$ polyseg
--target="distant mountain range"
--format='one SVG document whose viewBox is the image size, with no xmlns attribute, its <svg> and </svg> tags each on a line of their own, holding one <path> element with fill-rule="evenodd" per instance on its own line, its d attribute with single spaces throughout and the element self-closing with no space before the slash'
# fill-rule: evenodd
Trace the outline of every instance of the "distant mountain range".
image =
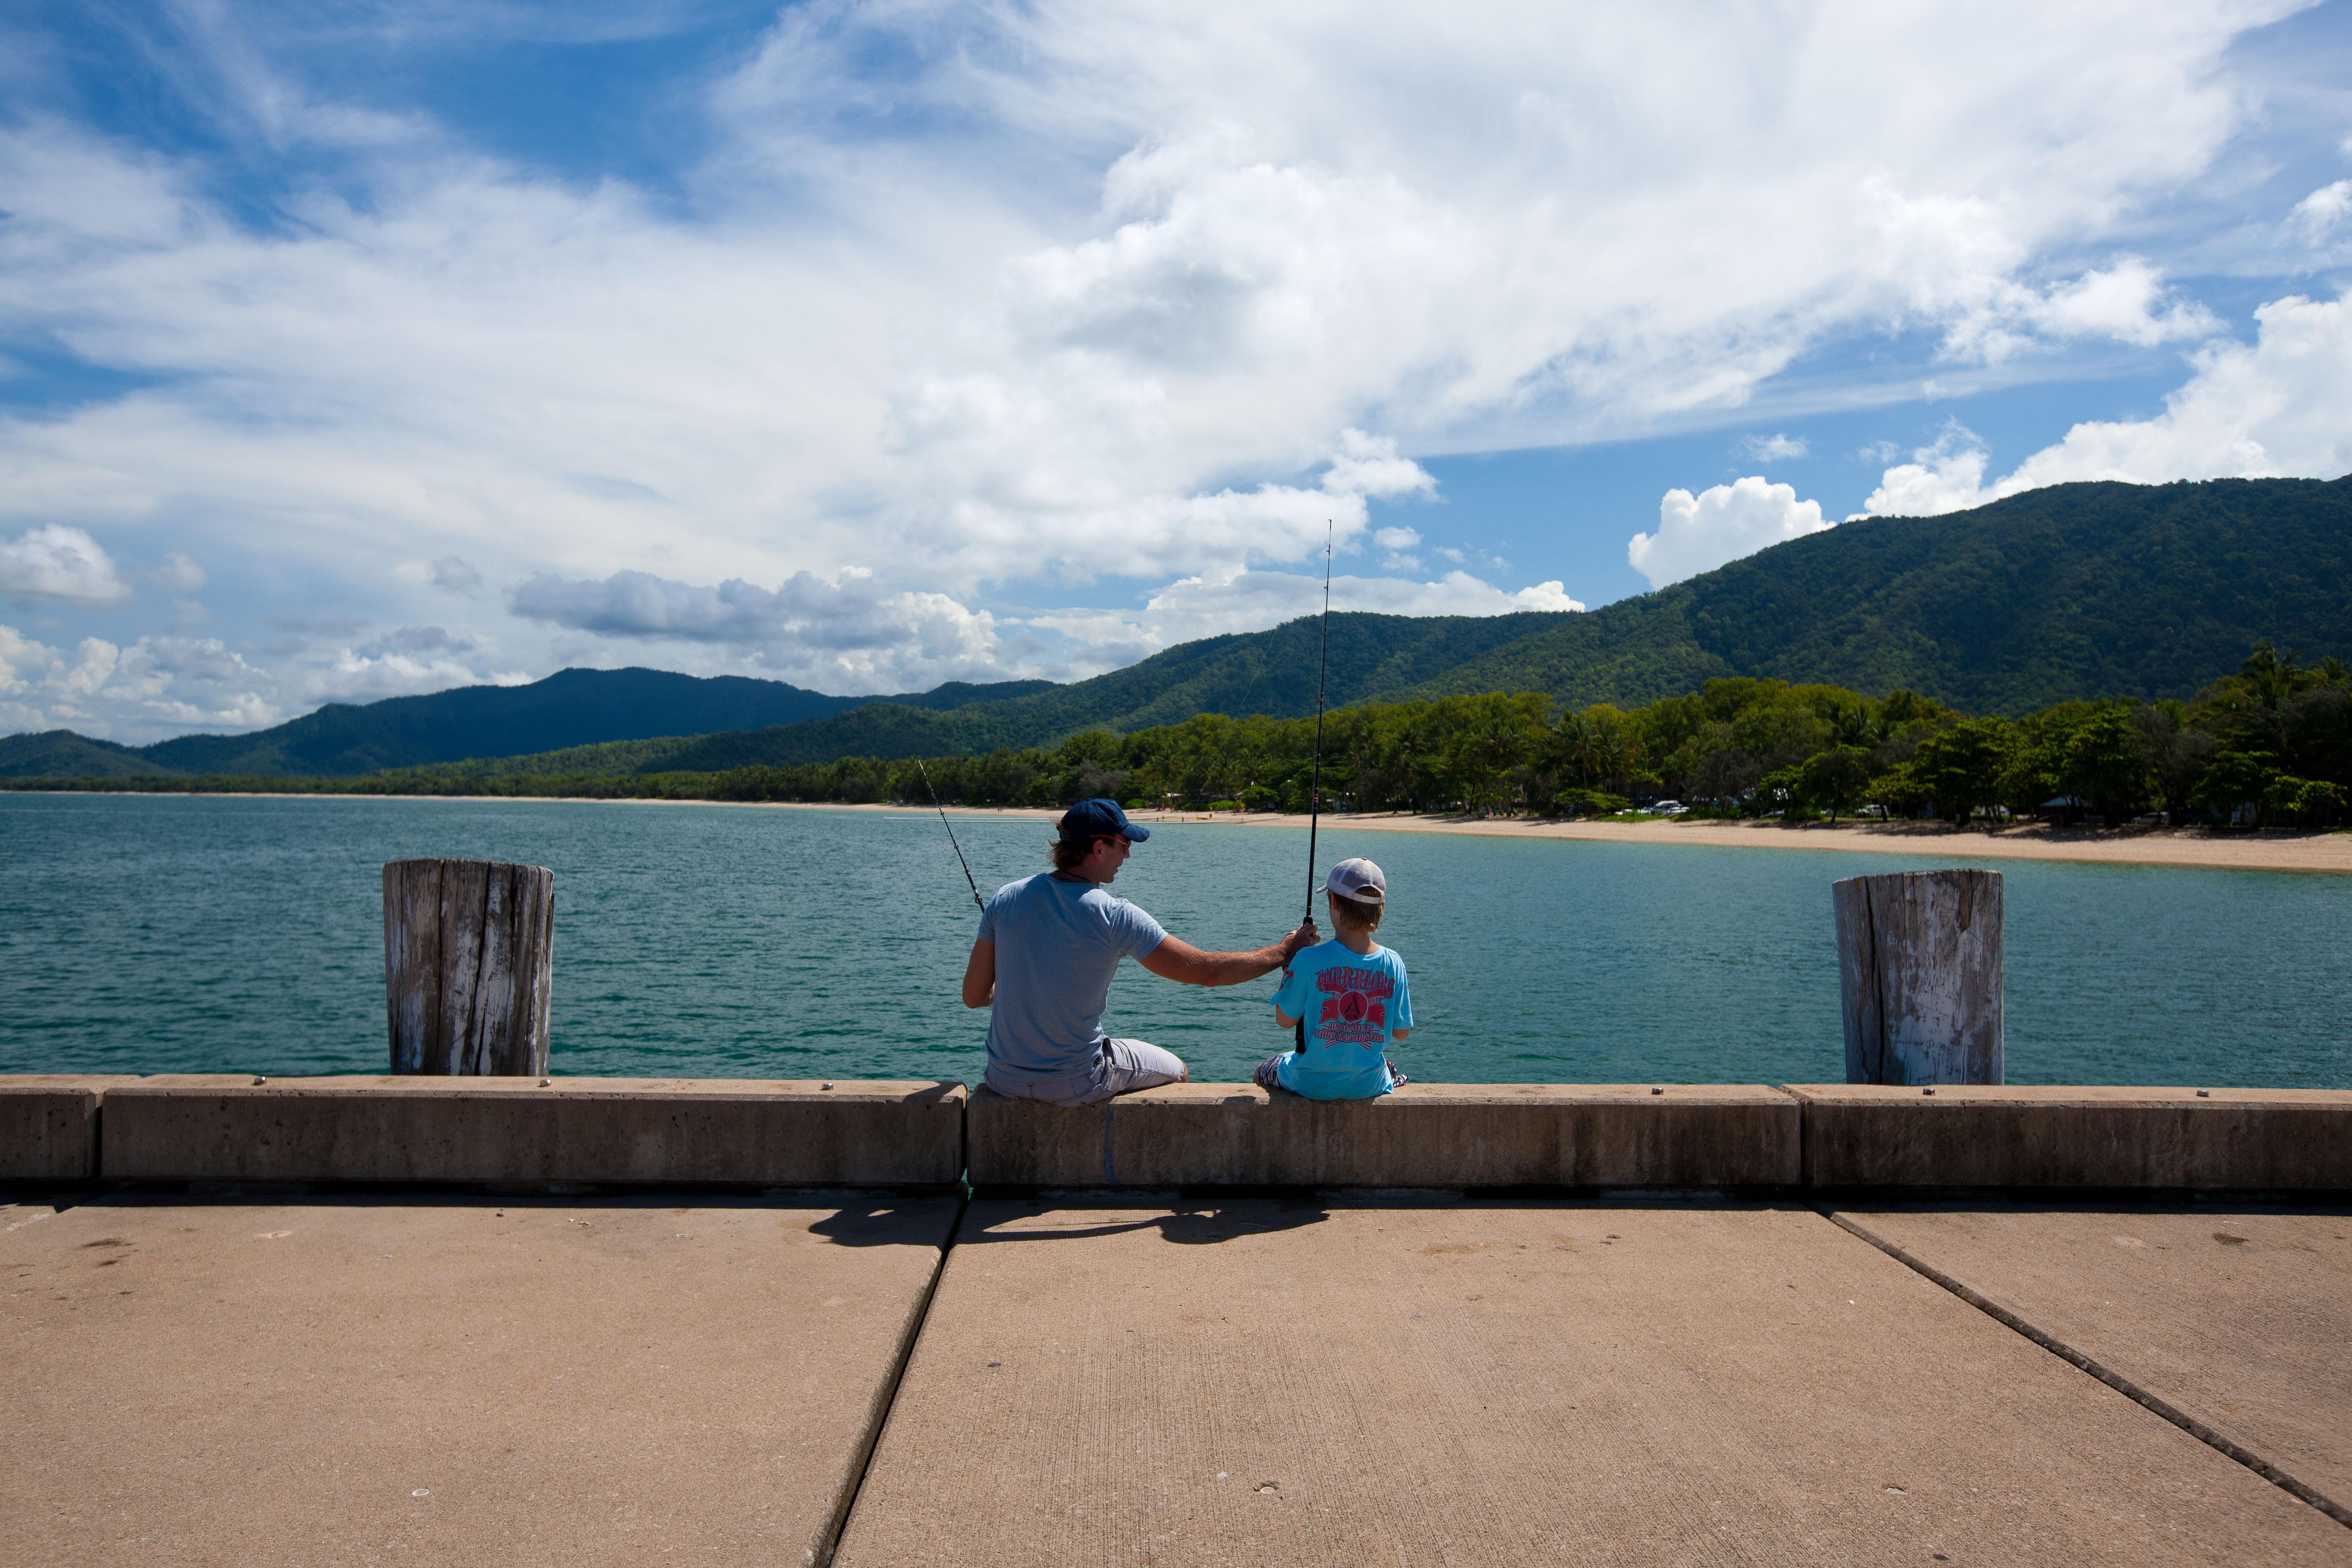
<svg viewBox="0 0 2352 1568">
<path fill-rule="evenodd" d="M 2336 480 L 2222 480 L 2150 487 L 2112 483 L 2060 485 L 1937 519 L 1863 519 L 1787 543 L 1659 591 L 1585 613 L 1470 617 L 1331 616 L 1329 699 L 1333 705 L 1494 690 L 1542 690 L 1566 705 L 1643 703 L 1734 674 L 1834 683 L 1878 694 L 1906 686 L 1969 712 L 2016 714 L 2084 697 L 2184 698 L 2236 666 L 2257 637 L 2318 656 L 2352 657 L 2352 476 Z M 251 736 L 189 736 L 135 750 L 61 731 L 0 739 L 0 777 L 56 777 L 145 773 L 350 775 L 386 768 L 479 761 L 500 772 L 635 773 L 820 762 L 849 755 L 942 755 L 1047 743 L 1087 727 L 1126 731 L 1210 712 L 1296 717 L 1313 712 L 1319 625 L 1310 617 L 1263 632 L 1201 639 L 1085 682 L 960 685 L 892 698 L 835 698 L 767 680 L 693 678 L 649 670 L 567 670 L 528 687 L 475 688 L 357 706 L 337 705 Z"/>
<path fill-rule="evenodd" d="M 566 669 L 530 685 L 470 687 L 360 705 L 332 704 L 274 728 L 243 735 L 188 735 L 134 749 L 60 731 L 0 739 L 0 776 L 121 776 L 143 773 L 352 776 L 385 769 L 509 756 L 586 744 L 796 724 L 878 701 L 911 710 L 940 710 L 1026 695 L 1053 686 L 1045 681 L 944 685 L 928 692 L 883 698 L 831 696 L 777 681 L 734 677 L 704 678 L 631 667 L 620 670 Z"/>
</svg>

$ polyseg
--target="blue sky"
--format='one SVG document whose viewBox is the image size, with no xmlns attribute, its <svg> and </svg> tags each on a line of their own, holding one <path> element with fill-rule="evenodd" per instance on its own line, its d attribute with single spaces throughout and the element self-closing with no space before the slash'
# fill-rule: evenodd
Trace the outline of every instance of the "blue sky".
<svg viewBox="0 0 2352 1568">
<path fill-rule="evenodd" d="M 1314 605 L 1327 520 L 1340 539 L 1339 605 L 1415 615 L 1600 606 L 1861 513 L 1945 514 L 2048 482 L 2346 472 L 2352 460 L 2352 24 L 2347 4 L 1681 6 L 990 5 L 35 3 L 0 16 L 0 730 L 68 727 L 127 741 L 270 724 L 321 703 L 634 663 L 862 692 L 1112 668 L 1189 637 L 1273 625 Z"/>
</svg>

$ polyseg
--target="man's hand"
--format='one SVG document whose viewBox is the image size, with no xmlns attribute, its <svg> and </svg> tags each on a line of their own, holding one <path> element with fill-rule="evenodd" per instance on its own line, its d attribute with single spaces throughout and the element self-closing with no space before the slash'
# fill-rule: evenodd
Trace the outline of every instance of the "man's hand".
<svg viewBox="0 0 2352 1568">
<path fill-rule="evenodd" d="M 1282 963 L 1286 964 L 1299 952 L 1319 942 L 1319 931 L 1311 917 L 1305 920 L 1282 943 Z"/>
<path fill-rule="evenodd" d="M 1318 940 L 1317 927 L 1310 918 L 1280 943 L 1250 952 L 1207 952 L 1170 935 L 1139 962 L 1151 973 L 1181 983 L 1213 987 L 1246 983 L 1284 965 L 1296 952 Z"/>
</svg>

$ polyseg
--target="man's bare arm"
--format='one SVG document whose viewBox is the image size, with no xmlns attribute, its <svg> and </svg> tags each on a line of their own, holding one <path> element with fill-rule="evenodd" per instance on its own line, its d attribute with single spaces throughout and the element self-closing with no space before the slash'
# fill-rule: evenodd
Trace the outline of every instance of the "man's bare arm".
<svg viewBox="0 0 2352 1568">
<path fill-rule="evenodd" d="M 1284 964 L 1295 952 L 1318 940 L 1317 927 L 1311 920 L 1305 921 L 1280 943 L 1253 951 L 1207 952 L 1170 935 L 1139 963 L 1151 973 L 1181 983 L 1211 987 L 1238 984 L 1261 977 Z"/>
<path fill-rule="evenodd" d="M 982 938 L 974 942 L 962 982 L 961 999 L 968 1008 L 980 1008 L 992 1005 L 995 979 L 994 943 Z"/>
</svg>

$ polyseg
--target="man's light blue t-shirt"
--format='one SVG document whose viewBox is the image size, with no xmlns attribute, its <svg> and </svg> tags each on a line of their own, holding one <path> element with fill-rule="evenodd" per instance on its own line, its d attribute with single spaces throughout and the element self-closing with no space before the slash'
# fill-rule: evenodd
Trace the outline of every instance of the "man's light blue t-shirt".
<svg viewBox="0 0 2352 1568">
<path fill-rule="evenodd" d="M 1063 880 L 1047 872 L 1005 885 L 985 906 L 978 936 L 995 944 L 996 989 L 987 1037 L 991 1071 L 1021 1082 L 1043 1083 L 1071 1078 L 1090 1070 L 1104 1035 L 1099 1023 L 1120 957 L 1144 958 L 1165 940 L 1166 932 L 1148 912 L 1089 882 Z"/>
<path fill-rule="evenodd" d="M 1295 957 L 1272 1001 L 1285 1015 L 1306 1020 L 1306 1050 L 1279 1057 L 1276 1074 L 1282 1088 L 1308 1098 L 1327 1100 L 1372 1098 L 1392 1089 L 1385 1057 L 1395 1030 L 1412 1028 L 1405 965 L 1395 952 L 1376 944 L 1370 954 L 1358 954 L 1335 939 L 1306 950 Z"/>
</svg>

